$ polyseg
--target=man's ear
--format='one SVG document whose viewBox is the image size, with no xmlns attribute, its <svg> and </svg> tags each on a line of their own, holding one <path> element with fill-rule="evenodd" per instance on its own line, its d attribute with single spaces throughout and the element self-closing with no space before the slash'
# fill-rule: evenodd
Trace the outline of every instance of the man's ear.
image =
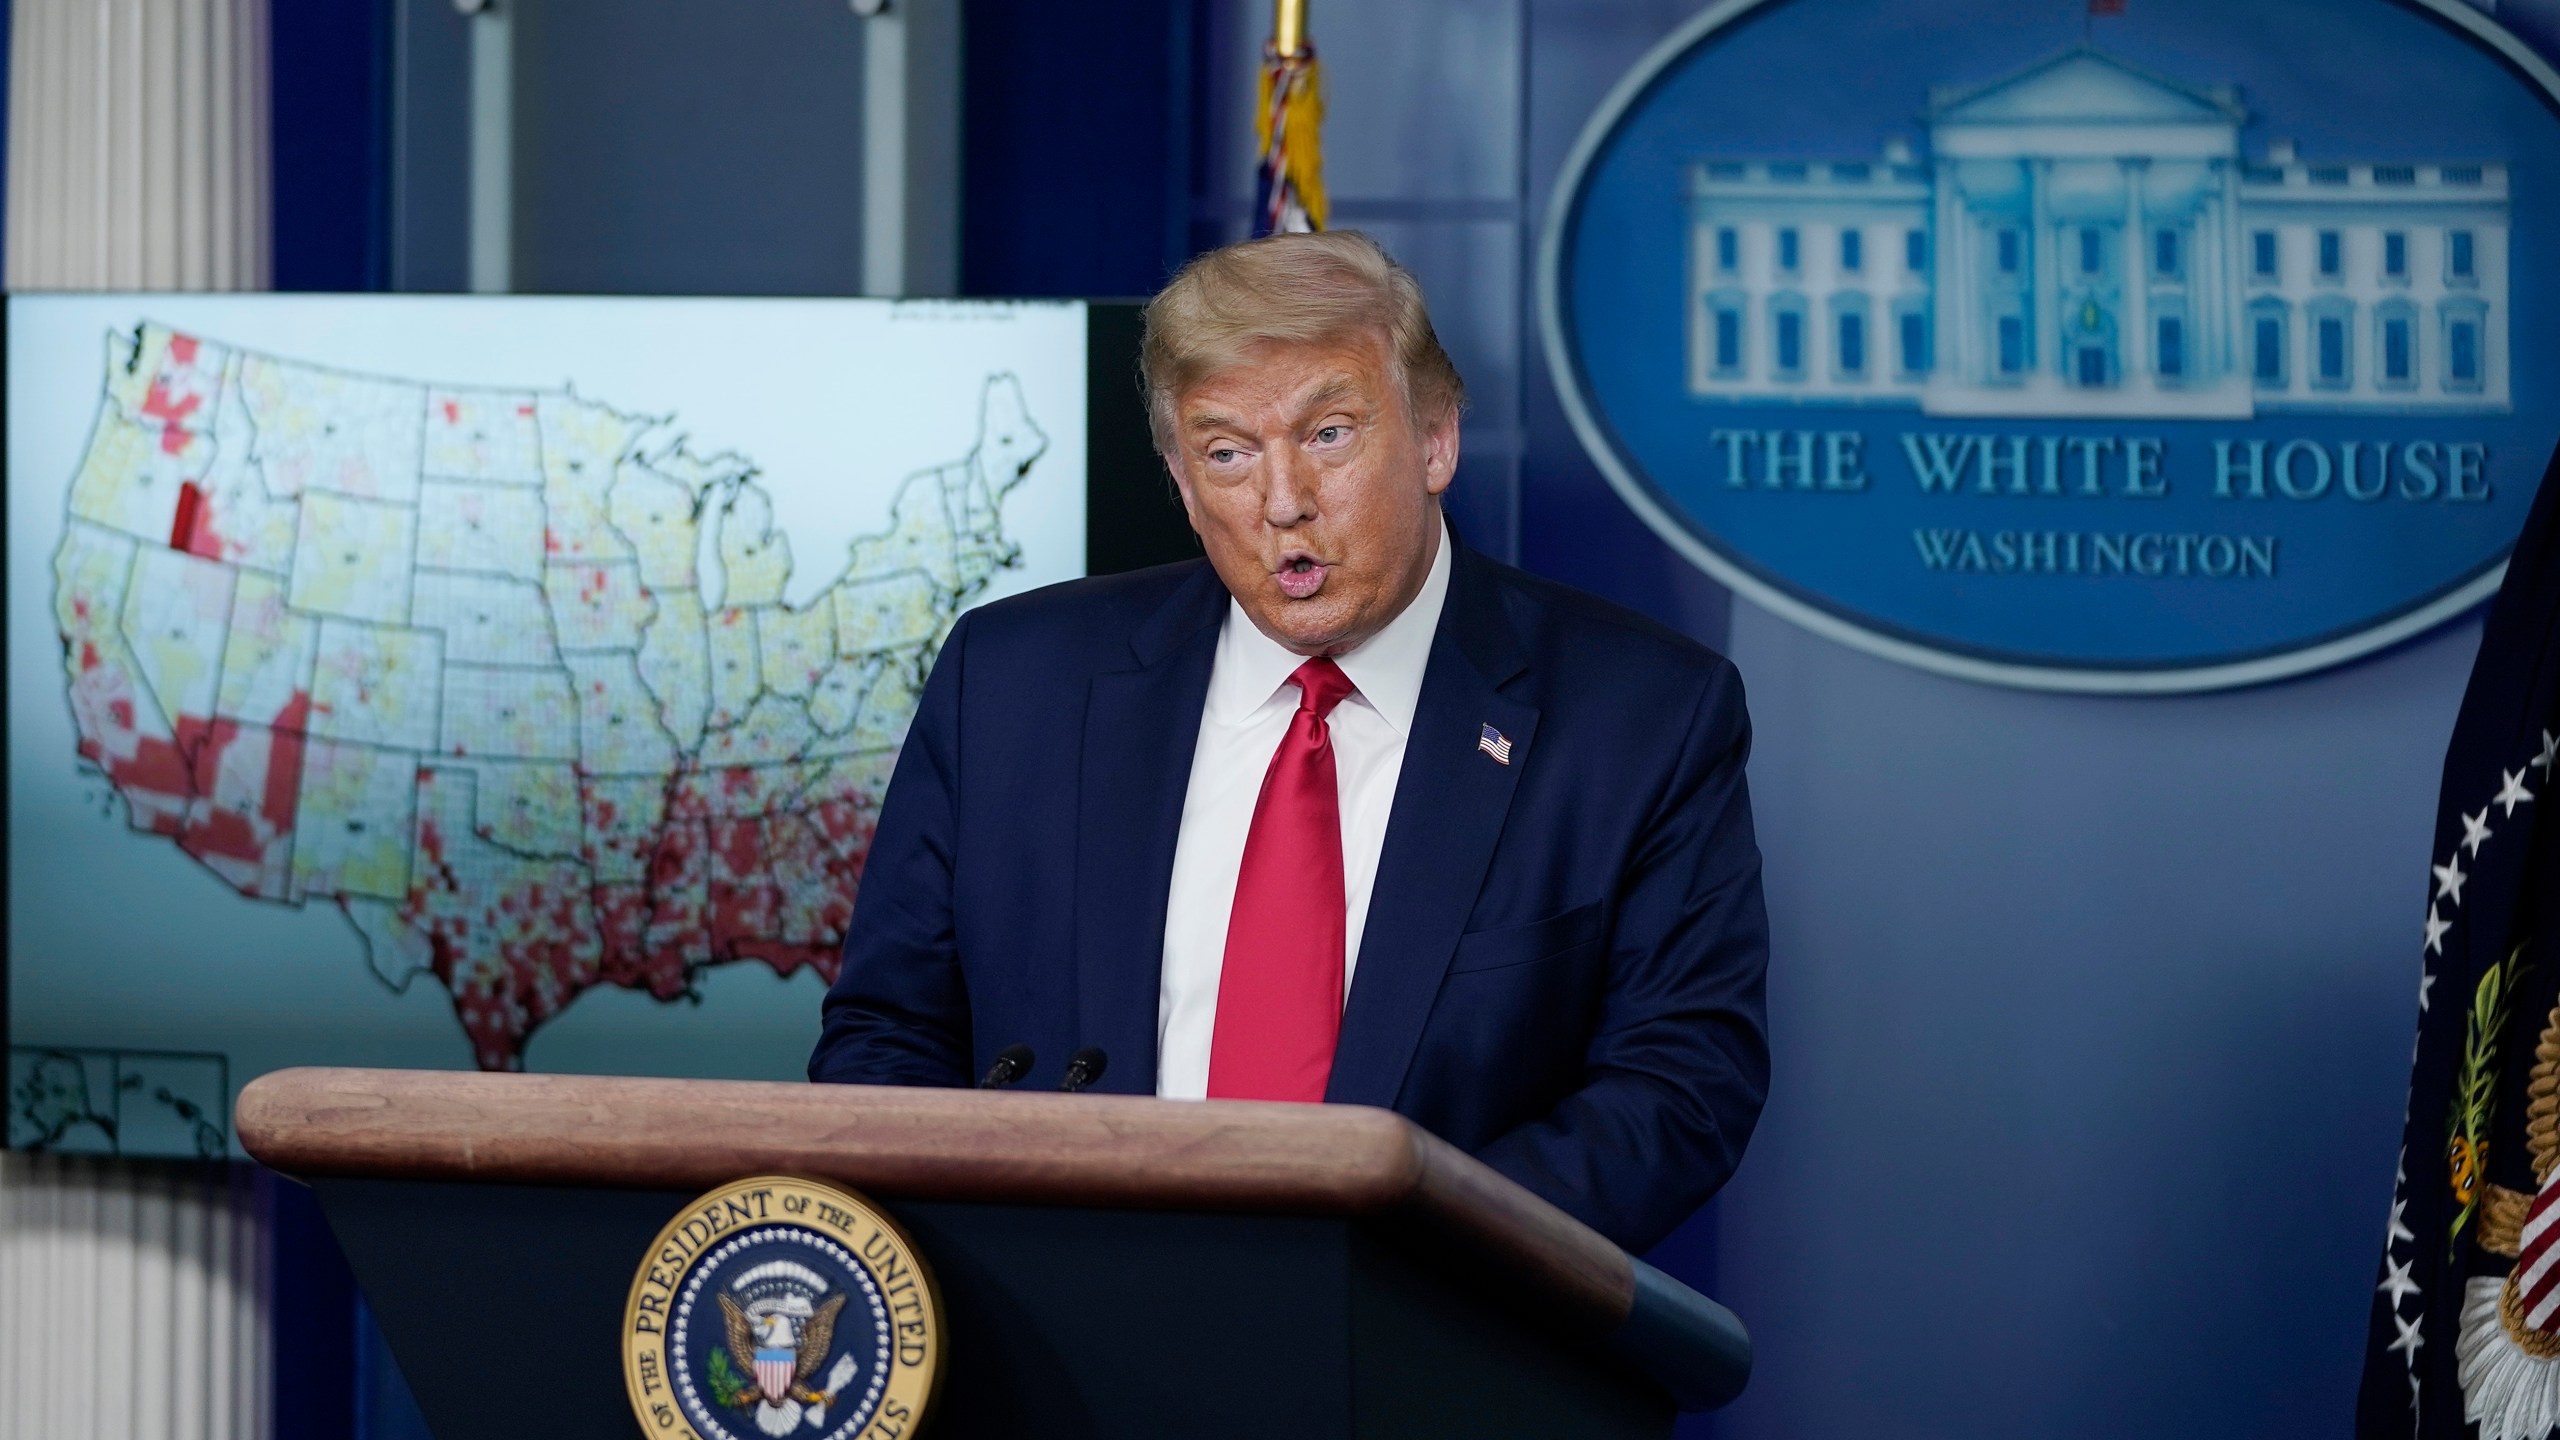
<svg viewBox="0 0 2560 1440">
<path fill-rule="evenodd" d="M 1425 433 L 1426 491 L 1435 496 L 1444 493 L 1452 482 L 1459 456 L 1461 427 L 1459 413 L 1454 405 L 1443 418 L 1429 427 Z"/>
</svg>

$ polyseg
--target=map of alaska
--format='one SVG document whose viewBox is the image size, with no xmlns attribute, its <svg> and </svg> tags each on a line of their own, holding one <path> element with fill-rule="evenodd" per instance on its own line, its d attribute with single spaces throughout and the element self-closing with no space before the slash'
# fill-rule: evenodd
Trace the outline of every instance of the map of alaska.
<svg viewBox="0 0 2560 1440">
<path fill-rule="evenodd" d="M 882 796 L 932 660 L 961 610 L 1021 556 L 1001 526 L 1004 497 L 1029 476 L 1047 444 L 1010 373 L 984 379 L 976 436 L 954 435 L 955 460 L 904 478 L 878 531 L 857 538 L 832 581 L 802 606 L 785 601 L 795 559 L 751 460 L 694 454 L 665 418 L 626 413 L 572 391 L 479 389 L 342 373 L 147 324 L 109 337 L 105 383 L 55 559 L 55 610 L 79 758 L 112 786 L 132 831 L 174 845 L 250 902 L 335 906 L 359 937 L 375 974 L 396 990 L 427 974 L 446 990 L 479 1067 L 516 1070 L 535 1030 L 599 984 L 686 1000 L 704 966 L 746 962 L 832 978 Z"/>
</svg>

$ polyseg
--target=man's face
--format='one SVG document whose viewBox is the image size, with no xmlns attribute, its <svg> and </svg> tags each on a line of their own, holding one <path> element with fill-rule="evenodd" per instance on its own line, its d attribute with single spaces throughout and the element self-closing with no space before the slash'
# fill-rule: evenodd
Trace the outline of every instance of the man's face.
<svg viewBox="0 0 2560 1440">
<path fill-rule="evenodd" d="M 1308 656 L 1344 653 L 1382 630 L 1418 593 L 1436 556 L 1440 533 L 1438 498 L 1451 483 L 1458 454 L 1457 417 L 1418 430 L 1398 383 L 1382 332 L 1331 345 L 1264 344 L 1241 363 L 1174 396 L 1177 452 L 1168 459 L 1191 522 L 1218 574 L 1259 630 L 1291 651 Z"/>
</svg>

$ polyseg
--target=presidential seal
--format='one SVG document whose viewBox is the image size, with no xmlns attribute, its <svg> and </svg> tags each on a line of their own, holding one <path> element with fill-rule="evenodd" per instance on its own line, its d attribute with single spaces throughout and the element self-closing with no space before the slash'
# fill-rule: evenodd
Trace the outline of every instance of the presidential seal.
<svg viewBox="0 0 2560 1440">
<path fill-rule="evenodd" d="M 738 1181 L 703 1195 L 668 1223 L 647 1253 L 631 1288 L 624 1321 L 625 1383 L 644 1434 L 691 1440 L 894 1440 L 914 1430 L 927 1406 L 941 1365 L 942 1319 L 932 1280 L 906 1236 L 892 1221 L 849 1192 L 807 1180 L 769 1175 Z"/>
</svg>

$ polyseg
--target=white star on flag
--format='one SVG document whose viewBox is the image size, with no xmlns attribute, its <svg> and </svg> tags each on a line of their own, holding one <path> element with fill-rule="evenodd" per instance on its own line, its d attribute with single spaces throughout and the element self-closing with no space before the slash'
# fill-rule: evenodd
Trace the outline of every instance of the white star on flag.
<svg viewBox="0 0 2560 1440">
<path fill-rule="evenodd" d="M 2511 773 L 2504 773 L 2504 786 L 2491 802 L 2503 806 L 2502 818 L 2511 816 L 2516 805 L 2530 802 L 2534 797 L 2523 785 L 2523 780 L 2530 770 L 2530 765 Z"/>
<path fill-rule="evenodd" d="M 2461 869 L 2459 863 L 2459 853 L 2449 857 L 2449 864 L 2430 867 L 2437 882 L 2437 899 L 2449 898 L 2457 905 L 2461 904 L 2461 889 L 2469 877 Z"/>
<path fill-rule="evenodd" d="M 2485 823 L 2488 810 L 2486 806 L 2477 815 L 2466 815 L 2462 817 L 2465 833 L 2460 844 L 2465 852 L 2476 857 L 2479 849 L 2491 835 L 2491 830 Z"/>
<path fill-rule="evenodd" d="M 2555 763 L 2560 763 L 2560 736 L 2545 730 L 2542 735 L 2543 749 L 2531 764 L 2542 771 L 2546 783 L 2552 778 Z"/>
<path fill-rule="evenodd" d="M 2392 1318 L 2397 1332 L 2397 1338 L 2386 1349 L 2393 1351 L 2404 1351 L 2413 1365 L 2417 1349 L 2423 1345 L 2424 1337 L 2421 1333 L 2422 1313 L 2418 1320 L 2403 1320 L 2394 1314 Z"/>
<path fill-rule="evenodd" d="M 2422 1288 L 2412 1279 L 2411 1272 L 2414 1261 L 2404 1262 L 2387 1262 L 2387 1273 L 2385 1279 L 2377 1286 L 2377 1290 L 2385 1292 L 2390 1296 L 2390 1302 L 2395 1314 L 2403 1296 L 2420 1293 Z"/>
<path fill-rule="evenodd" d="M 2431 989 L 2437 978 L 2432 973 L 2422 974 L 2419 1003 L 2422 1014 L 2428 1009 Z M 2413 1044 L 2413 1065 L 2415 1061 L 2415 1048 Z M 2405 1177 L 2400 1177 L 2400 1183 L 2405 1183 Z"/>
<path fill-rule="evenodd" d="M 2438 954 L 2442 952 L 2441 939 L 2452 927 L 2451 922 L 2441 919 L 2432 903 L 2425 929 L 2425 947 L 2427 953 Z"/>
<path fill-rule="evenodd" d="M 2392 1206 L 2387 1233 L 2387 1246 L 2402 1241 L 2414 1241 L 2415 1235 L 2404 1223 L 2406 1200 L 2395 1200 Z"/>
</svg>

